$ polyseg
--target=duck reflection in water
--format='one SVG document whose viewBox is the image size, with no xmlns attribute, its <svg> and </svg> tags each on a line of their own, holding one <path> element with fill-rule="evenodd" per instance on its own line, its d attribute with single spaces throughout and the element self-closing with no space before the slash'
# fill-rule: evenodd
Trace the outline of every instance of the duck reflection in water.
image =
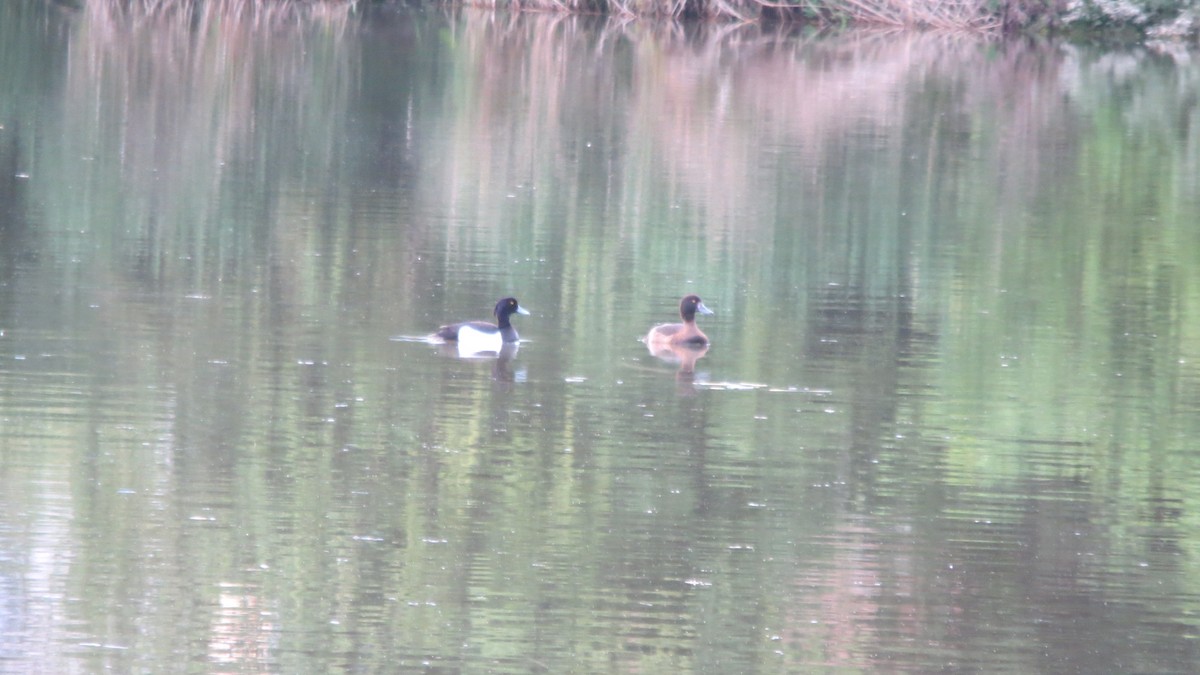
<svg viewBox="0 0 1200 675">
<path fill-rule="evenodd" d="M 513 369 L 512 363 L 519 350 L 520 342 L 504 343 L 498 351 L 492 350 L 470 351 L 464 348 L 463 343 L 448 342 L 440 346 L 440 352 L 442 356 L 461 359 L 478 360 L 492 359 L 492 377 L 498 382 L 509 383 L 516 382 L 517 376 Z"/>
<path fill-rule="evenodd" d="M 676 373 L 676 382 L 678 386 L 678 393 L 685 395 L 690 395 L 694 393 L 695 369 L 697 361 L 705 356 L 709 349 L 709 344 L 681 344 L 675 345 L 659 342 L 646 342 L 647 349 L 651 355 L 665 363 L 678 366 Z"/>
</svg>

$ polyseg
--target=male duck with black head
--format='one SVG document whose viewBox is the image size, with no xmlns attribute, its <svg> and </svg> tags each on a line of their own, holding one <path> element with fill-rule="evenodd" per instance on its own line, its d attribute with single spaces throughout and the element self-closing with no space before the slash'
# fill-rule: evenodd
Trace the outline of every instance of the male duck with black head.
<svg viewBox="0 0 1200 675">
<path fill-rule="evenodd" d="M 680 316 L 683 323 L 670 323 L 657 325 L 650 330 L 645 339 L 647 346 L 652 348 L 660 346 L 665 347 L 685 346 L 695 348 L 706 347 L 709 343 L 708 337 L 696 326 L 695 318 L 697 313 L 704 315 L 711 315 L 715 313 L 706 307 L 699 296 L 692 294 L 683 297 L 680 303 Z"/>
<path fill-rule="evenodd" d="M 516 298 L 507 297 L 497 301 L 493 313 L 497 320 L 496 324 L 483 321 L 468 321 L 445 325 L 439 328 L 435 336 L 449 342 L 456 342 L 459 354 L 470 354 L 490 352 L 500 354 L 504 349 L 514 347 L 519 340 L 519 335 L 509 319 L 514 314 L 529 315 L 528 311 L 520 306 Z"/>
</svg>

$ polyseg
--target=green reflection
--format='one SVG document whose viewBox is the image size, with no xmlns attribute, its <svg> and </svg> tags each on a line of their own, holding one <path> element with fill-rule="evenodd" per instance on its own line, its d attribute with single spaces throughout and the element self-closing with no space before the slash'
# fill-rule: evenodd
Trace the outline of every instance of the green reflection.
<svg viewBox="0 0 1200 675">
<path fill-rule="evenodd" d="M 331 670 L 783 672 L 825 666 L 851 670 L 997 669 L 1023 671 L 1181 670 L 1194 661 L 1196 597 L 1196 321 L 1196 74 L 1156 55 L 1088 52 L 1061 45 L 981 44 L 961 37 L 850 35 L 832 41 L 771 33 L 757 27 L 664 29 L 576 18 L 363 10 L 132 16 L 19 2 L 0 6 L 0 477 L 4 506 L 0 545 L 6 660 L 52 669 Z M 535 312 L 519 326 L 527 341 L 511 361 L 456 359 L 416 339 L 450 319 L 485 318 L 495 298 L 512 293 Z M 686 372 L 652 357 L 636 338 L 674 315 L 683 292 L 704 296 L 712 348 Z"/>
</svg>

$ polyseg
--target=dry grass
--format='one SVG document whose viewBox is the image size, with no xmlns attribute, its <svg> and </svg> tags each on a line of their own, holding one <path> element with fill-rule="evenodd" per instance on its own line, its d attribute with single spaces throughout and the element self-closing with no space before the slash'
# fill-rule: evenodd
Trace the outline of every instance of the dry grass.
<svg viewBox="0 0 1200 675">
<path fill-rule="evenodd" d="M 924 2 L 912 2 L 908 0 L 832 0 L 826 5 L 838 5 L 838 13 L 853 17 L 858 21 L 883 25 L 927 27 L 943 29 L 966 29 L 991 30 L 1000 28 L 1000 18 L 990 10 L 988 0 L 928 0 Z M 815 4 L 815 0 L 803 0 Z"/>
<path fill-rule="evenodd" d="M 749 22 L 769 18 L 796 21 L 849 23 L 884 26 L 983 31 L 991 31 L 1000 29 L 1004 20 L 999 9 L 1013 3 L 989 0 L 636 0 L 465 0 L 467 4 L 492 8 L 507 8 L 569 13 L 601 13 L 621 17 L 650 16 L 678 18 L 693 17 Z"/>
<path fill-rule="evenodd" d="M 292 19 L 301 16 L 321 16 L 332 18 L 345 15 L 354 9 L 358 0 L 89 0 L 85 5 L 94 18 L 105 14 L 112 18 L 161 18 L 165 17 L 211 19 L 218 17 L 240 17 L 266 22 Z"/>
<path fill-rule="evenodd" d="M 648 17 L 717 19 L 736 22 L 752 22 L 764 19 L 821 23 L 832 23 L 992 32 L 1029 14 L 1028 8 L 1061 4 L 1061 0 L 479 0 L 434 0 L 439 2 L 497 9 L 526 10 L 566 14 L 602 14 L 620 18 Z M 87 4 L 92 11 L 108 12 L 115 16 L 160 16 L 199 17 L 218 14 L 241 16 L 263 21 L 278 21 L 303 15 L 344 13 L 354 9 L 359 0 L 88 0 Z"/>
</svg>

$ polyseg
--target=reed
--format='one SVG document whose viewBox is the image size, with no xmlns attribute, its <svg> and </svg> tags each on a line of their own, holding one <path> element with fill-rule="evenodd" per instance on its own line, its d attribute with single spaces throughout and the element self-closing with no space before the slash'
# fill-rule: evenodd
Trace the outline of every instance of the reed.
<svg viewBox="0 0 1200 675">
<path fill-rule="evenodd" d="M 1200 13 L 1189 0 L 407 0 L 412 3 L 575 14 L 597 14 L 620 18 L 693 18 L 738 23 L 768 21 L 825 25 L 854 25 L 914 29 L 956 30 L 985 33 L 1055 29 L 1130 30 L 1154 40 L 1189 40 L 1200 36 Z M 360 5 L 390 0 L 75 0 L 93 10 L 119 17 L 156 15 L 194 18 L 219 14 L 245 16 L 257 21 L 279 21 L 303 15 L 327 17 L 354 12 Z"/>
<path fill-rule="evenodd" d="M 468 4 L 498 8 L 585 13 L 600 13 L 623 16 L 720 19 L 746 22 L 766 19 L 825 24 L 866 24 L 895 27 L 980 30 L 989 31 L 1001 28 L 1007 15 L 1017 15 L 1008 6 L 1017 4 L 1044 5 L 1060 0 L 614 0 L 464 0 Z M 1042 12 L 1026 11 L 1024 15 L 1041 16 Z"/>
<path fill-rule="evenodd" d="M 273 22 L 303 16 L 327 18 L 343 18 L 357 6 L 359 0 L 81 0 L 80 4 L 87 9 L 93 19 L 100 18 L 116 19 L 173 18 L 189 20 L 202 20 L 220 17 L 239 17 L 258 22 Z"/>
</svg>

